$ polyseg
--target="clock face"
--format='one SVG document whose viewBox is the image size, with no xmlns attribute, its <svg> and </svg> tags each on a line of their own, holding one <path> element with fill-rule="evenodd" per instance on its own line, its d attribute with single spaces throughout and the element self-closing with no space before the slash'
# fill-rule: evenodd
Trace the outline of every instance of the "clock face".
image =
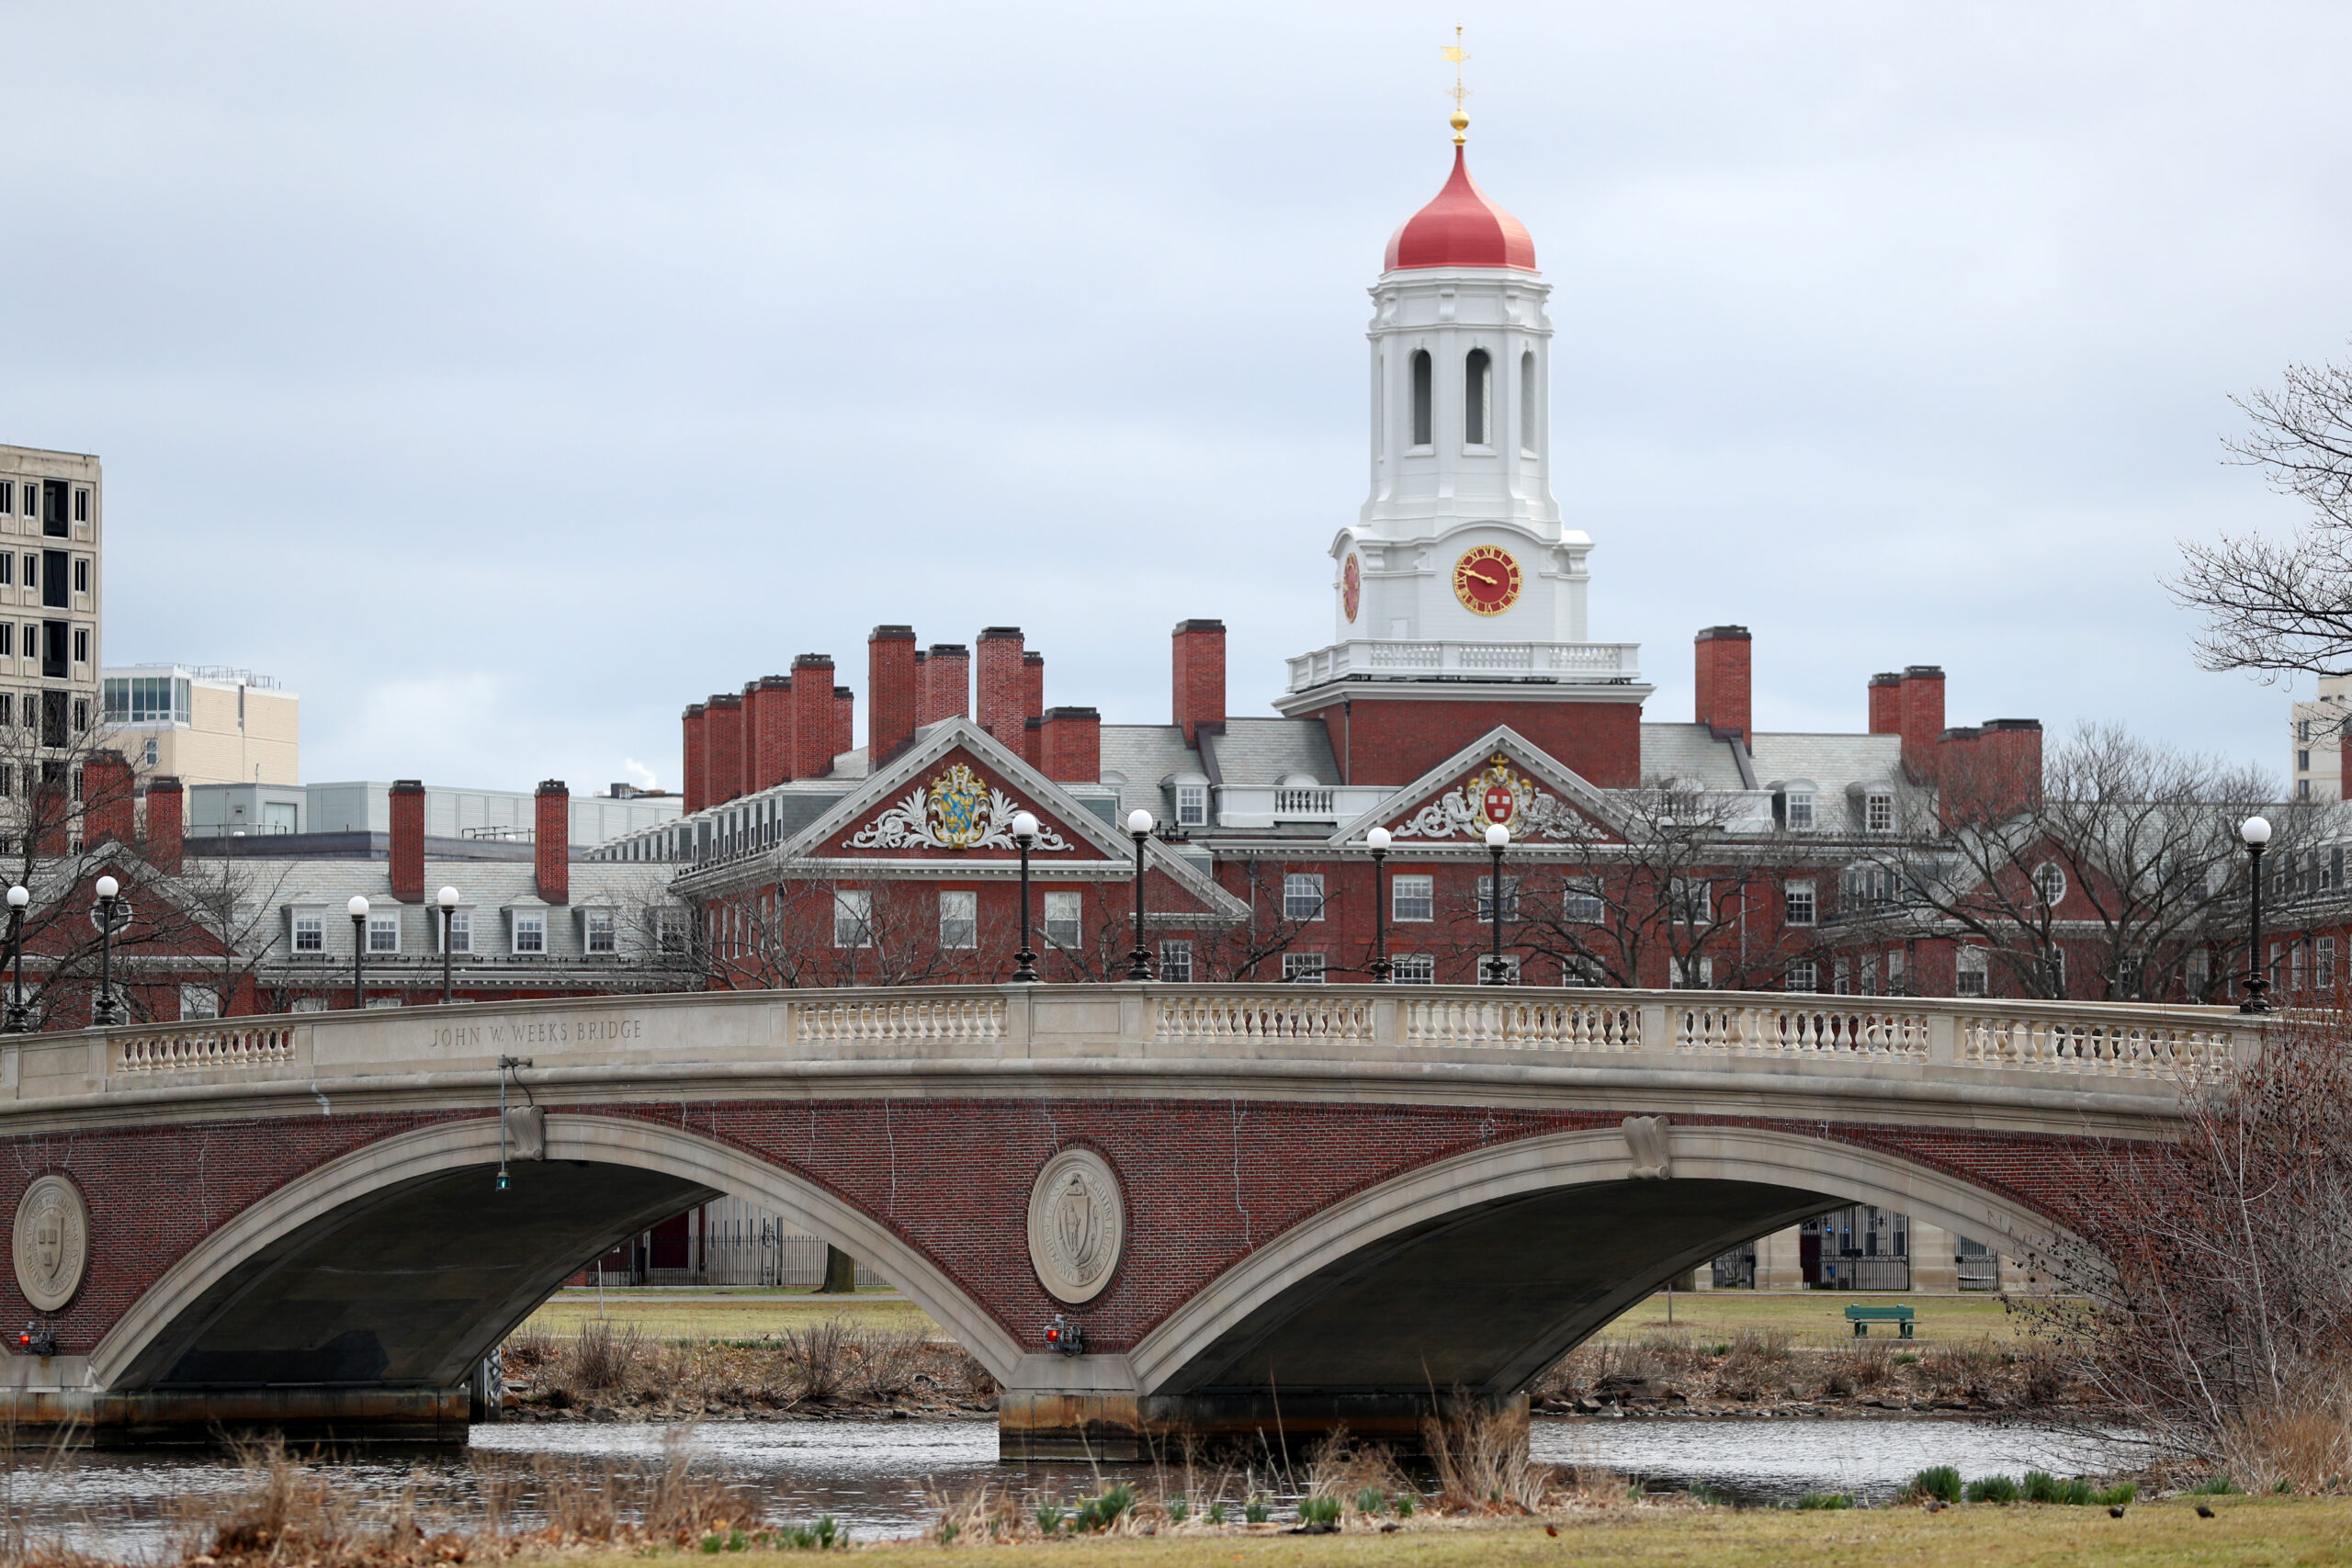
<svg viewBox="0 0 2352 1568">
<path fill-rule="evenodd" d="M 1362 590 L 1362 578 L 1359 558 L 1351 552 L 1344 563 L 1342 591 L 1345 617 L 1351 624 L 1356 620 L 1361 604 Z"/>
<path fill-rule="evenodd" d="M 1477 546 L 1465 552 L 1456 562 L 1453 575 L 1453 586 L 1459 601 L 1473 613 L 1483 615 L 1497 615 L 1510 609 L 1521 593 L 1522 583 L 1521 569 L 1510 552 L 1497 546 Z"/>
</svg>

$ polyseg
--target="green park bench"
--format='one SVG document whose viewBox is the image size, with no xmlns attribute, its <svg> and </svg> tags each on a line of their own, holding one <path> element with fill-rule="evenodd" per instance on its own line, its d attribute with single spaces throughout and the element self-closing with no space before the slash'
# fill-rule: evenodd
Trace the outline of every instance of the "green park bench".
<svg viewBox="0 0 2352 1568">
<path fill-rule="evenodd" d="M 1892 1322 L 1899 1325 L 1899 1337 L 1905 1339 L 1913 1338 L 1915 1309 L 1907 1306 L 1870 1306 L 1851 1305 L 1844 1308 L 1844 1315 L 1852 1325 L 1855 1337 L 1867 1337 L 1869 1324 L 1872 1322 Z"/>
</svg>

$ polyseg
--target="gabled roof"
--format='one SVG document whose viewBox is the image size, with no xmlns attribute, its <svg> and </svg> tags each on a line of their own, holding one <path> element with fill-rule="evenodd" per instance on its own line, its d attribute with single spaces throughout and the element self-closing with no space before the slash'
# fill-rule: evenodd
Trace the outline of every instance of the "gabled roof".
<svg viewBox="0 0 2352 1568">
<path fill-rule="evenodd" d="M 1333 846 L 1359 842 L 1373 826 L 1388 826 L 1400 844 L 1442 844 L 1456 847 L 1480 846 L 1489 819 L 1484 798 L 1488 788 L 1498 789 L 1510 797 L 1510 813 L 1505 819 L 1516 840 L 1533 844 L 1571 842 L 1623 836 L 1623 818 L 1607 795 L 1505 726 L 1498 726 L 1340 829 L 1329 840 Z"/>
</svg>

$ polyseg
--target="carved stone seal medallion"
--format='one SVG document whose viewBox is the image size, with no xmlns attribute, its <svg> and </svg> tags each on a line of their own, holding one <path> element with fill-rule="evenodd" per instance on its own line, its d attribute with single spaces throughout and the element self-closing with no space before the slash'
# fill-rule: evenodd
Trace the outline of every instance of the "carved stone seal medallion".
<svg viewBox="0 0 2352 1568">
<path fill-rule="evenodd" d="M 1046 1290 L 1063 1303 L 1079 1304 L 1092 1299 L 1104 1289 L 1123 1253 L 1125 1219 L 1123 1196 L 1112 1168 L 1102 1157 L 1090 1150 L 1072 1147 L 1048 1159 L 1035 1180 L 1028 1210 L 1029 1248 L 1034 1269 Z"/>
<path fill-rule="evenodd" d="M 13 1256 L 17 1280 L 30 1305 L 40 1312 L 54 1312 L 71 1301 L 83 1280 L 87 1260 L 89 1236 L 87 1210 L 78 1189 L 62 1175 L 51 1174 L 38 1178 L 25 1192 L 16 1213 L 13 1235 Z"/>
</svg>

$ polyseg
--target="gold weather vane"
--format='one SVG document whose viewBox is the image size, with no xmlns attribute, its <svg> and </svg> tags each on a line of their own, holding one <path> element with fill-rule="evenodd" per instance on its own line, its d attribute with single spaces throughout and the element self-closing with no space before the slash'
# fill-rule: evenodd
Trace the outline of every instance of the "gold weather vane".
<svg viewBox="0 0 2352 1568">
<path fill-rule="evenodd" d="M 1457 146 L 1464 144 L 1468 118 L 1463 106 L 1466 97 L 1473 95 L 1463 83 L 1462 64 L 1471 58 L 1463 46 L 1463 28 L 1457 24 L 1455 45 L 1441 49 L 1442 58 L 1456 65 L 1456 82 L 1448 94 L 1453 99 L 1455 107 L 1450 122 L 1454 131 L 1453 141 Z"/>
</svg>

